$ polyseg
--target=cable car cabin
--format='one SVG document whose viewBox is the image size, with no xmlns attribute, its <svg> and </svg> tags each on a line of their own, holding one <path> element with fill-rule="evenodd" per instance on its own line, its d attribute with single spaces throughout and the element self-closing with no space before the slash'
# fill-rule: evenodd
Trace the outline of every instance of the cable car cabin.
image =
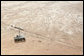
<svg viewBox="0 0 84 56">
<path fill-rule="evenodd" d="M 14 27 L 12 24 L 11 27 L 12 27 L 19 30 L 19 34 L 15 36 L 17 37 L 14 37 L 14 41 L 17 42 L 24 42 L 25 41 L 25 37 L 21 35 L 20 29 L 21 31 L 25 31 L 24 30 L 18 27 Z"/>
<path fill-rule="evenodd" d="M 25 42 L 25 37 L 24 37 L 20 35 L 16 35 L 18 36 L 14 37 L 14 41 L 17 42 Z"/>
</svg>

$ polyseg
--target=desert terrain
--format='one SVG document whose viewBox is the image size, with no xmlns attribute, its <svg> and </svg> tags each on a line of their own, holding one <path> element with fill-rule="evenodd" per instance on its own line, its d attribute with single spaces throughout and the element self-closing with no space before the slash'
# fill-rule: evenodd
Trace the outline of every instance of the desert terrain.
<svg viewBox="0 0 84 56">
<path fill-rule="evenodd" d="M 81 1 L 1 1 L 1 55 L 83 55 L 83 2 Z M 26 40 L 25 42 L 21 42 L 17 43 L 14 42 L 14 37 L 18 34 L 18 30 L 10 26 L 12 25 L 24 29 L 24 31 L 21 31 L 21 35 L 25 36 Z"/>
</svg>

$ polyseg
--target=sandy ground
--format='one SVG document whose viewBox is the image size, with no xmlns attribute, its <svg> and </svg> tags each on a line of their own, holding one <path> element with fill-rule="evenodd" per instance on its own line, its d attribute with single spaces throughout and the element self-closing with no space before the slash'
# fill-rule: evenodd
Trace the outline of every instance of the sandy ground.
<svg viewBox="0 0 84 56">
<path fill-rule="evenodd" d="M 81 1 L 1 1 L 1 55 L 40 55 L 58 55 L 82 55 L 83 53 L 83 2 Z M 17 27 L 20 27 L 24 29 L 24 31 L 22 31 L 22 35 L 24 35 L 26 39 L 26 42 L 15 43 L 14 41 L 14 37 L 18 34 L 18 30 L 11 27 L 11 25 L 13 25 Z"/>
</svg>

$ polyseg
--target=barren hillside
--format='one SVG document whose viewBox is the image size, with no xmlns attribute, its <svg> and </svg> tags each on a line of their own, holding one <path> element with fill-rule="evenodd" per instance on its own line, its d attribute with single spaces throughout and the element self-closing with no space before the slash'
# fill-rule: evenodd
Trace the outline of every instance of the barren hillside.
<svg viewBox="0 0 84 56">
<path fill-rule="evenodd" d="M 75 55 L 79 54 L 82 55 L 83 53 L 83 2 L 81 1 L 1 1 L 1 54 L 4 55 L 20 55 L 18 54 L 25 55 L 33 55 L 37 54 L 37 55 L 41 54 L 42 55 L 46 54 L 51 55 L 49 54 L 56 55 L 73 55 L 71 54 Z M 20 27 L 25 30 L 20 33 L 25 36 L 26 40 L 26 42 L 15 43 L 14 41 L 14 37 L 18 34 L 18 30 L 15 29 L 10 26 L 12 25 L 18 27 Z"/>
</svg>

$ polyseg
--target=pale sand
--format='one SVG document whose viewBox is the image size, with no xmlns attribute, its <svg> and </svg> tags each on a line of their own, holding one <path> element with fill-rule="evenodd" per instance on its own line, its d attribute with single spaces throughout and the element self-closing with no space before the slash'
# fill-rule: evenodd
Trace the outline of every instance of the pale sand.
<svg viewBox="0 0 84 56">
<path fill-rule="evenodd" d="M 81 1 L 1 1 L 1 54 L 4 55 L 35 55 L 35 54 L 39 55 L 51 55 L 49 54 L 56 55 L 82 55 L 83 53 L 83 2 Z M 10 25 L 12 25 L 20 27 L 24 29 L 25 30 L 21 33 L 25 36 L 26 40 L 26 42 L 15 43 L 14 41 L 14 37 L 18 34 L 18 31 L 15 29 L 10 27 Z"/>
</svg>

